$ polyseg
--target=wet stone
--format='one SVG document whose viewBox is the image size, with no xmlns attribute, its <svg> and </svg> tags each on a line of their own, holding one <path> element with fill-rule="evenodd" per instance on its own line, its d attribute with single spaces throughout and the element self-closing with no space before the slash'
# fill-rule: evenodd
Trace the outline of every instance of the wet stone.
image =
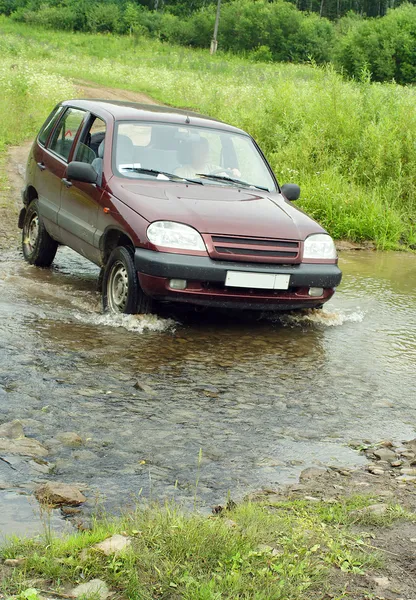
<svg viewBox="0 0 416 600">
<path fill-rule="evenodd" d="M 4 438 L 0 438 L 0 452 L 4 452 L 8 454 L 34 457 L 43 457 L 48 455 L 48 450 L 39 442 L 31 438 L 10 439 Z"/>
<path fill-rule="evenodd" d="M 367 469 L 371 474 L 376 475 L 384 475 L 385 471 L 382 469 L 381 469 L 374 465 L 369 465 Z"/>
<path fill-rule="evenodd" d="M 56 435 L 56 439 L 64 445 L 67 446 L 79 446 L 83 444 L 83 440 L 82 439 L 79 435 L 74 432 L 63 432 Z"/>
<path fill-rule="evenodd" d="M 404 475 L 416 476 L 416 468 L 402 468 L 401 470 L 400 468 L 400 472 L 403 476 Z"/>
<path fill-rule="evenodd" d="M 408 483 L 416 481 L 416 476 L 406 475 L 402 475 L 396 478 L 397 483 L 398 482 L 405 482 L 403 483 L 410 482 Z"/>
<path fill-rule="evenodd" d="M 18 439 L 24 437 L 24 433 L 22 423 L 18 420 L 14 420 L 10 422 L 4 423 L 0 426 L 0 438 Z"/>
<path fill-rule="evenodd" d="M 383 461 L 393 461 L 397 458 L 395 452 L 386 447 L 382 447 L 375 450 L 374 449 L 373 454 L 379 459 Z"/>
<path fill-rule="evenodd" d="M 80 450 L 72 453 L 72 457 L 76 460 L 85 461 L 90 461 L 96 459 L 97 459 L 97 455 L 94 453 L 88 450 Z"/>
<path fill-rule="evenodd" d="M 299 478 L 301 482 L 314 479 L 323 475 L 326 473 L 326 469 L 319 468 L 315 467 L 309 467 L 311 468 L 304 469 L 300 474 Z"/>
<path fill-rule="evenodd" d="M 49 482 L 38 487 L 35 492 L 36 497 L 40 503 L 58 506 L 59 505 L 78 505 L 86 501 L 86 498 L 76 486 L 58 482 Z"/>
</svg>

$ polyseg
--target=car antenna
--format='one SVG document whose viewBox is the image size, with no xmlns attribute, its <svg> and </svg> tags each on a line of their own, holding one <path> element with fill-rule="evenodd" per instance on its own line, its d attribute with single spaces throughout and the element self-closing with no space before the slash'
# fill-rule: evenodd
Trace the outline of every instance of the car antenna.
<svg viewBox="0 0 416 600">
<path fill-rule="evenodd" d="M 190 119 L 188 115 L 187 114 L 185 122 L 186 124 L 190 124 Z"/>
</svg>

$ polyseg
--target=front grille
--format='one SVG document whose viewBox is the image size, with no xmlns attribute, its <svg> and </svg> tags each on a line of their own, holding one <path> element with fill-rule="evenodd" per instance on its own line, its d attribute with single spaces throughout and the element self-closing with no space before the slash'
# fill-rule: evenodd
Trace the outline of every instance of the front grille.
<svg viewBox="0 0 416 600">
<path fill-rule="evenodd" d="M 298 262 L 300 250 L 300 243 L 297 241 L 292 241 L 273 239 L 255 238 L 213 235 L 211 236 L 210 253 L 212 258 L 217 259 L 262 262 L 285 263 L 291 263 Z"/>
</svg>

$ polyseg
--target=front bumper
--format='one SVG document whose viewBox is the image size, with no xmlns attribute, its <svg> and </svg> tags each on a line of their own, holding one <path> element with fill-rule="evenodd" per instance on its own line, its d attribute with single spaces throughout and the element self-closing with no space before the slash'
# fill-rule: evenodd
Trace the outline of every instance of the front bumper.
<svg viewBox="0 0 416 600">
<path fill-rule="evenodd" d="M 215 261 L 208 257 L 181 254 L 158 252 L 137 248 L 135 252 L 135 265 L 143 291 L 153 298 L 209 306 L 234 307 L 264 310 L 288 310 L 320 306 L 331 298 L 342 277 L 340 269 L 334 264 L 313 264 L 305 263 L 289 265 L 257 264 L 241 262 Z M 227 271 L 238 271 L 290 275 L 289 290 L 260 290 L 226 287 L 225 283 Z M 185 279 L 188 283 L 186 290 L 175 290 L 169 287 L 169 279 Z M 321 297 L 311 297 L 308 293 L 311 286 L 325 289 Z"/>
</svg>

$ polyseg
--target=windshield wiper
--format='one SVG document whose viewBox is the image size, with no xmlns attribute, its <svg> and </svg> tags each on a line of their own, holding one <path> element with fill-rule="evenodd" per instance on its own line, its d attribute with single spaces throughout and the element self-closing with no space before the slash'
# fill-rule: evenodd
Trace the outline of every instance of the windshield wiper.
<svg viewBox="0 0 416 600">
<path fill-rule="evenodd" d="M 248 187 L 256 188 L 268 192 L 271 191 L 267 188 L 263 187 L 253 184 L 237 179 L 226 176 L 210 174 L 198 173 L 197 172 L 196 176 L 201 177 L 208 179 L 231 182 L 241 186 Z"/>
<path fill-rule="evenodd" d="M 143 174 L 151 175 L 155 176 L 162 175 L 172 180 L 176 180 L 185 181 L 198 184 L 203 185 L 203 182 L 198 180 L 190 179 L 171 173 L 152 169 L 137 167 L 122 167 L 123 171 L 135 172 Z"/>
</svg>

